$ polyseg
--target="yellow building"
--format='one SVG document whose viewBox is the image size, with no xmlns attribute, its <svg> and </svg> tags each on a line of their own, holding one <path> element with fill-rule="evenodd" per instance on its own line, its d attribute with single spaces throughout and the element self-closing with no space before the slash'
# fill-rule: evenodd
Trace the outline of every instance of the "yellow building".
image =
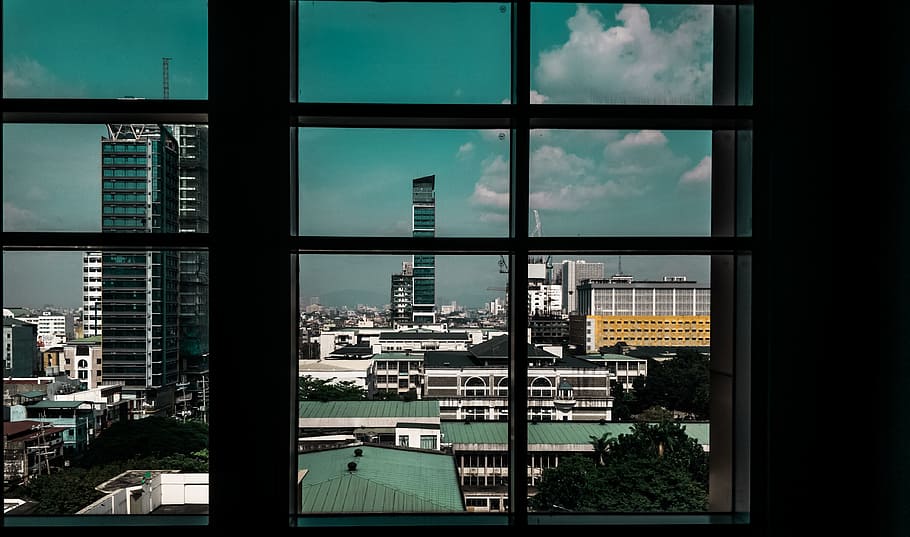
<svg viewBox="0 0 910 537">
<path fill-rule="evenodd" d="M 584 346 L 586 352 L 597 352 L 601 347 L 612 346 L 621 341 L 633 346 L 710 346 L 710 315 L 635 315 L 631 316 L 615 315 L 579 315 L 570 317 L 569 342 L 574 345 Z"/>
</svg>

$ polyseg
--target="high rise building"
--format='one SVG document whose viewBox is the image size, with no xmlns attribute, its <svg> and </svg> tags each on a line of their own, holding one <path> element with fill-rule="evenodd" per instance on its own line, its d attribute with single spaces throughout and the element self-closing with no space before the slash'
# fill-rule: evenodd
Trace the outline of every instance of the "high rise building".
<svg viewBox="0 0 910 537">
<path fill-rule="evenodd" d="M 83 337 L 102 336 L 101 302 L 102 292 L 102 252 L 84 252 L 83 257 L 83 308 L 82 312 L 83 326 Z"/>
<path fill-rule="evenodd" d="M 412 319 L 415 324 L 434 324 L 436 319 L 435 302 L 435 256 L 430 254 L 415 254 L 412 259 L 413 275 L 412 281 L 413 287 Z M 435 174 L 414 179 L 412 183 L 412 229 L 413 237 L 434 237 L 436 228 L 435 213 Z"/>
<path fill-rule="evenodd" d="M 392 274 L 391 279 L 390 314 L 390 323 L 394 327 L 404 324 L 410 324 L 413 319 L 412 315 L 413 293 L 413 271 L 411 262 L 402 262 L 402 273 Z"/>
<path fill-rule="evenodd" d="M 587 279 L 602 279 L 604 276 L 604 264 L 599 262 L 595 263 L 590 263 L 583 260 L 566 260 L 561 263 L 562 293 L 562 303 L 566 313 L 570 314 L 577 311 L 577 288 L 580 283 Z"/>
<path fill-rule="evenodd" d="M 102 296 L 101 303 L 103 334 L 103 384 L 123 384 L 123 398 L 137 400 L 132 410 L 139 416 L 171 412 L 173 408 L 173 388 L 178 379 L 178 303 L 179 259 L 177 251 L 107 251 L 102 254 Z M 165 126 L 149 124 L 109 124 L 107 137 L 101 139 L 102 163 L 102 233 L 176 233 L 178 229 L 179 150 L 177 140 Z"/>
<path fill-rule="evenodd" d="M 180 338 L 179 343 L 182 369 L 203 369 L 207 367 L 204 363 L 209 349 L 208 316 L 208 252 L 204 250 L 185 250 L 179 252 L 179 302 Z M 179 145 L 179 232 L 208 233 L 208 126 L 178 124 L 168 126 Z"/>
</svg>

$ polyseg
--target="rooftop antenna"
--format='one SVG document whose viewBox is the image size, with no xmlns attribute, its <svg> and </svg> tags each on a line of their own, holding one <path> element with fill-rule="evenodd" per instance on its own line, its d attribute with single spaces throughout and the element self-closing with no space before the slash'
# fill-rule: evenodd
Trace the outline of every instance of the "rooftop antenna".
<svg viewBox="0 0 910 537">
<path fill-rule="evenodd" d="M 621 258 L 623 256 L 619 255 L 618 258 L 618 274 L 622 275 Z"/>
<path fill-rule="evenodd" d="M 163 99 L 165 100 L 169 99 L 169 63 L 172 58 L 168 57 L 162 57 L 163 79 Z"/>
</svg>

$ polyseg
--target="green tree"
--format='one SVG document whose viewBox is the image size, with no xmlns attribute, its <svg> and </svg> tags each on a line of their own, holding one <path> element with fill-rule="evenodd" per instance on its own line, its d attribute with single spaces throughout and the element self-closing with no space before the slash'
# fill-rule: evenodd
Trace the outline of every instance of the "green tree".
<svg viewBox="0 0 910 537">
<path fill-rule="evenodd" d="M 89 467 L 70 467 L 51 474 L 46 474 L 32 478 L 27 484 L 13 488 L 6 495 L 27 499 L 36 503 L 35 515 L 73 514 L 104 496 L 95 487 L 128 470 L 145 469 L 164 469 L 184 472 L 203 473 L 208 472 L 208 449 L 202 449 L 192 453 L 174 453 L 163 457 L 149 456 L 119 459 Z"/>
<path fill-rule="evenodd" d="M 334 377 L 327 379 L 321 379 L 313 377 L 309 375 L 305 375 L 298 378 L 298 400 L 329 401 L 367 400 L 367 395 L 366 390 L 359 386 L 353 381 L 347 380 L 339 381 Z"/>
<path fill-rule="evenodd" d="M 661 406 L 669 410 L 684 412 L 696 419 L 707 419 L 709 415 L 709 359 L 697 350 L 684 348 L 679 350 L 674 358 L 665 361 L 649 360 L 647 376 L 633 384 L 638 405 L 636 413 L 652 406 Z"/>
<path fill-rule="evenodd" d="M 602 467 L 595 464 L 589 459 L 580 455 L 572 455 L 560 459 L 559 466 L 545 469 L 536 494 L 529 501 L 529 506 L 533 509 L 539 511 L 594 511 L 599 510 L 601 500 L 607 493 Z"/>
<path fill-rule="evenodd" d="M 610 436 L 613 434 L 609 432 L 605 432 L 599 437 L 592 435 L 589 436 L 592 445 L 594 449 L 595 457 L 599 465 L 603 466 L 605 463 L 605 457 L 611 446 L 614 441 Z"/>
<path fill-rule="evenodd" d="M 132 458 L 151 456 L 162 457 L 174 454 L 188 454 L 208 448 L 208 426 L 200 421 L 183 421 L 162 417 L 149 417 L 144 419 L 119 422 L 103 432 L 92 442 L 90 449 L 73 461 L 76 466 L 89 467 Z"/>
<path fill-rule="evenodd" d="M 661 512 L 677 512 L 700 511 L 707 509 L 707 456 L 697 441 L 689 437 L 681 424 L 670 421 L 656 424 L 635 423 L 628 434 L 622 434 L 609 442 L 609 454 L 601 465 L 585 457 L 574 455 L 561 459 L 558 467 L 546 469 L 530 502 L 531 508 L 540 511 Z M 592 436 L 592 442 L 599 439 Z"/>
</svg>

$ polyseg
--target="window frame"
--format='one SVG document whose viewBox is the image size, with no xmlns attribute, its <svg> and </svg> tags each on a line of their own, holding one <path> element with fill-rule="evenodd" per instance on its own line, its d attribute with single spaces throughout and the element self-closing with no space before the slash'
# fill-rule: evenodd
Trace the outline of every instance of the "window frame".
<svg viewBox="0 0 910 537">
<path fill-rule="evenodd" d="M 246 309 L 271 311 L 288 321 L 265 328 L 263 352 L 286 357 L 287 364 L 271 373 L 287 399 L 264 417 L 260 406 L 237 408 L 233 382 L 250 374 L 250 365 L 238 359 L 213 365 L 211 372 L 210 471 L 210 514 L 202 521 L 179 517 L 162 517 L 154 521 L 116 517 L 88 520 L 71 517 L 4 517 L 3 527 L 52 525 L 208 525 L 214 529 L 229 529 L 249 514 L 249 497 L 236 486 L 237 470 L 256 460 L 257 476 L 251 480 L 264 494 L 256 516 L 262 527 L 278 529 L 316 525 L 396 526 L 485 524 L 481 519 L 433 515 L 406 517 L 310 517 L 310 525 L 296 516 L 293 479 L 296 469 L 297 290 L 298 254 L 504 254 L 512 270 L 509 293 L 515 297 L 526 295 L 527 268 L 520 260 L 537 253 L 635 254 L 640 253 L 716 254 L 721 262 L 717 273 L 712 268 L 712 292 L 717 274 L 733 278 L 740 273 L 729 265 L 743 254 L 763 255 L 764 230 L 758 222 L 752 231 L 756 239 L 733 234 L 731 214 L 722 217 L 725 226 L 708 237 L 597 237 L 598 247 L 591 248 L 592 238 L 528 237 L 529 214 L 527 178 L 529 134 L 531 128 L 696 128 L 727 132 L 758 127 L 756 107 L 720 104 L 734 95 L 736 80 L 721 77 L 714 80 L 722 87 L 711 106 L 669 106 L 533 105 L 528 102 L 530 74 L 530 16 L 528 3 L 512 2 L 512 102 L 507 105 L 384 105 L 296 103 L 296 5 L 291 0 L 289 13 L 281 3 L 261 4 L 239 16 L 230 5 L 209 2 L 209 98 L 202 100 L 2 99 L 3 123 L 208 123 L 210 132 L 210 229 L 208 233 L 174 233 L 134 235 L 70 232 L 2 232 L 2 251 L 140 251 L 167 249 L 205 249 L 210 253 L 211 353 L 229 355 L 236 343 L 230 336 L 235 323 L 236 300 L 229 291 L 244 281 L 266 281 L 272 293 L 253 293 L 244 301 Z M 451 128 L 506 128 L 512 131 L 512 202 L 509 237 L 488 239 L 390 237 L 371 238 L 366 245 L 355 237 L 300 236 L 297 231 L 296 126 Z M 728 524 L 747 529 L 765 504 L 757 498 L 750 512 L 634 517 L 574 514 L 568 516 L 528 514 L 526 479 L 512 479 L 509 484 L 509 516 L 489 519 L 493 525 L 525 527 L 531 524 L 600 524 L 624 527 L 632 534 L 651 525 Z M 524 474 L 527 451 L 527 398 L 524 390 L 509 390 L 510 473 Z M 216 178 L 259 177 L 266 173 L 275 177 L 290 176 L 287 207 L 276 204 L 274 190 L 236 188 L 232 180 L 219 184 Z M 254 156 L 246 132 L 282 137 L 290 131 L 288 147 L 270 146 L 273 160 L 265 164 Z M 730 281 L 724 308 L 735 316 L 747 316 L 757 307 L 749 302 L 749 289 Z M 236 437 L 238 419 L 269 431 L 286 431 L 270 442 L 250 443 Z M 528 320 L 524 311 L 510 310 L 510 347 L 521 357 Z M 510 362 L 510 385 L 527 385 L 528 375 L 519 358 Z M 751 351 L 753 341 L 734 327 L 725 345 Z M 735 207 L 733 190 L 720 190 L 712 207 Z M 713 5 L 727 12 L 753 3 L 748 1 L 686 2 Z M 276 210 L 256 212 L 256 222 L 237 217 L 259 202 Z M 235 39 L 253 28 L 284 28 L 289 32 L 264 31 L 255 39 Z M 764 219 L 764 191 L 755 188 L 754 213 Z M 753 159 L 755 174 L 768 169 L 756 142 Z M 284 62 L 292 67 L 289 81 L 269 67 Z M 765 483 L 753 472 L 747 488 L 761 494 Z M 736 377 L 742 389 L 729 395 L 741 397 L 756 379 Z M 711 374 L 726 379 L 736 364 L 730 363 Z M 237 108 L 238 101 L 256 107 L 257 114 L 245 114 Z M 249 264 L 249 250 L 258 250 L 256 264 Z M 257 79 L 257 85 L 238 82 L 238 78 Z M 756 53 L 756 72 L 765 59 Z M 275 482 L 287 482 L 287 488 L 276 490 Z M 747 428 L 751 431 L 762 425 L 753 420 Z M 756 102 L 760 101 L 762 87 L 756 86 Z"/>
</svg>

